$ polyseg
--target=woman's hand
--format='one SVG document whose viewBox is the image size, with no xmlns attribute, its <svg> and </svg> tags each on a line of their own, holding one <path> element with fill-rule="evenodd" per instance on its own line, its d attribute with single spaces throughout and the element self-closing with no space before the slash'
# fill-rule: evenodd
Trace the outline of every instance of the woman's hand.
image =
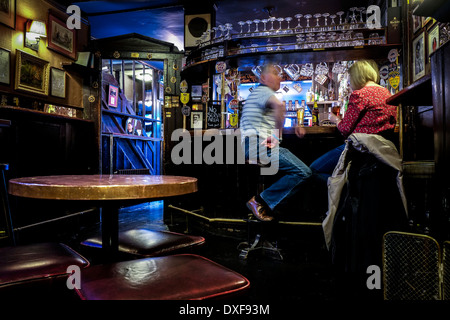
<svg viewBox="0 0 450 320">
<path fill-rule="evenodd" d="M 336 124 L 342 120 L 342 118 L 341 117 L 334 114 L 335 113 L 330 113 L 329 116 L 329 120 L 334 123 Z"/>
</svg>

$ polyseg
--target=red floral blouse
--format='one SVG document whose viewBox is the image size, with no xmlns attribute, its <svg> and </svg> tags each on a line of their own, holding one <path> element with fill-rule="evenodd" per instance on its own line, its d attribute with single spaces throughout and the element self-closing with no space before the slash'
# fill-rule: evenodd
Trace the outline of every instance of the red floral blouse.
<svg viewBox="0 0 450 320">
<path fill-rule="evenodd" d="M 386 105 L 386 99 L 392 95 L 390 93 L 386 88 L 378 86 L 366 86 L 361 89 L 353 91 L 349 99 L 348 107 L 343 119 L 338 123 L 337 128 L 346 139 L 351 133 L 364 133 L 375 134 L 395 127 L 397 116 L 397 106 Z M 363 109 L 365 113 L 360 121 L 356 123 Z"/>
</svg>

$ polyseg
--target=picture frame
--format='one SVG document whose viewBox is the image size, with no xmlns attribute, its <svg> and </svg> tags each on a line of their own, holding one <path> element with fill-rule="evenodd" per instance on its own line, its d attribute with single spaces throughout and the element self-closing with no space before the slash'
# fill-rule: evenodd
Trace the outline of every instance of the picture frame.
<svg viewBox="0 0 450 320">
<path fill-rule="evenodd" d="M 66 96 L 66 72 L 63 70 L 52 67 L 51 66 L 50 73 L 50 95 L 56 97 L 61 98 L 65 98 Z"/>
<path fill-rule="evenodd" d="M 200 85 L 192 85 L 191 92 L 192 99 L 195 101 L 200 101 L 202 96 L 202 86 Z"/>
<path fill-rule="evenodd" d="M 44 60 L 17 49 L 16 50 L 16 60 L 15 89 L 42 95 L 48 95 L 50 62 Z"/>
<path fill-rule="evenodd" d="M 429 56 L 436 51 L 436 50 L 439 46 L 440 37 L 439 32 L 439 25 L 434 25 L 436 26 L 432 29 L 430 31 L 428 34 L 428 56 Z"/>
<path fill-rule="evenodd" d="M 15 29 L 16 16 L 16 0 L 3 0 L 1 1 L 0 12 L 0 23 L 1 23 L 13 29 Z"/>
<path fill-rule="evenodd" d="M 413 82 L 419 79 L 425 75 L 425 39 L 424 32 L 423 32 L 413 40 L 412 45 L 412 49 L 413 63 L 412 67 L 413 75 Z"/>
<path fill-rule="evenodd" d="M 10 77 L 11 69 L 11 53 L 10 51 L 6 49 L 0 48 L 0 84 L 9 85 L 11 84 L 11 75 Z"/>
<path fill-rule="evenodd" d="M 202 129 L 203 127 L 203 112 L 191 112 L 191 129 Z"/>
<path fill-rule="evenodd" d="M 422 27 L 425 27 L 432 19 L 432 17 L 422 17 Z"/>
<path fill-rule="evenodd" d="M 108 106 L 113 107 L 117 107 L 118 105 L 119 92 L 119 88 L 116 86 L 110 84 L 109 87 L 108 102 Z"/>
<path fill-rule="evenodd" d="M 77 56 L 76 47 L 76 29 L 71 30 L 67 28 L 65 23 L 54 15 L 49 12 L 48 21 L 48 43 L 47 47 L 61 54 L 76 60 Z"/>
<path fill-rule="evenodd" d="M 145 132 L 142 120 L 129 117 L 126 121 L 125 126 L 125 133 L 130 135 L 145 136 Z"/>
<path fill-rule="evenodd" d="M 412 15 L 413 27 L 413 33 L 415 33 L 419 30 L 421 29 L 422 25 L 422 18 L 423 17 L 419 16 Z"/>
</svg>

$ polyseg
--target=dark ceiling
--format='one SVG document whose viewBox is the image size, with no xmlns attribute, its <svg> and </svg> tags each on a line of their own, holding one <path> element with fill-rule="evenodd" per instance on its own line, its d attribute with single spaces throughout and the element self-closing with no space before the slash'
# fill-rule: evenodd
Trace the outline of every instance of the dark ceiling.
<svg viewBox="0 0 450 320">
<path fill-rule="evenodd" d="M 198 1 L 180 0 L 173 0 L 97 1 L 55 0 L 56 3 L 66 6 L 73 4 L 78 5 L 91 25 L 91 33 L 94 38 L 103 38 L 132 33 L 136 33 L 175 44 L 180 50 L 184 50 L 184 11 L 186 7 L 190 10 L 201 9 L 215 5 L 216 11 L 216 25 L 231 23 L 237 32 L 240 28 L 236 22 L 251 19 L 261 19 L 269 17 L 269 13 L 276 17 L 292 17 L 298 13 L 334 13 L 341 10 L 346 11 L 352 7 L 363 7 L 373 4 L 381 5 L 385 0 L 244 0 L 202 0 Z M 266 8 L 271 8 L 270 12 Z"/>
</svg>

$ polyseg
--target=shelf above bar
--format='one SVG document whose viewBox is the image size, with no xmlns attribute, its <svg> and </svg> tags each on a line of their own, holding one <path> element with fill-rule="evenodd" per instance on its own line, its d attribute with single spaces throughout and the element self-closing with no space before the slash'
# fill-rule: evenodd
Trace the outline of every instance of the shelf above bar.
<svg viewBox="0 0 450 320">
<path fill-rule="evenodd" d="M 431 79 L 431 75 L 426 75 L 417 81 L 413 83 L 396 94 L 387 99 L 386 102 L 391 105 L 395 105 L 397 106 L 401 104 L 405 106 L 428 106 L 432 105 L 432 94 Z"/>
</svg>

